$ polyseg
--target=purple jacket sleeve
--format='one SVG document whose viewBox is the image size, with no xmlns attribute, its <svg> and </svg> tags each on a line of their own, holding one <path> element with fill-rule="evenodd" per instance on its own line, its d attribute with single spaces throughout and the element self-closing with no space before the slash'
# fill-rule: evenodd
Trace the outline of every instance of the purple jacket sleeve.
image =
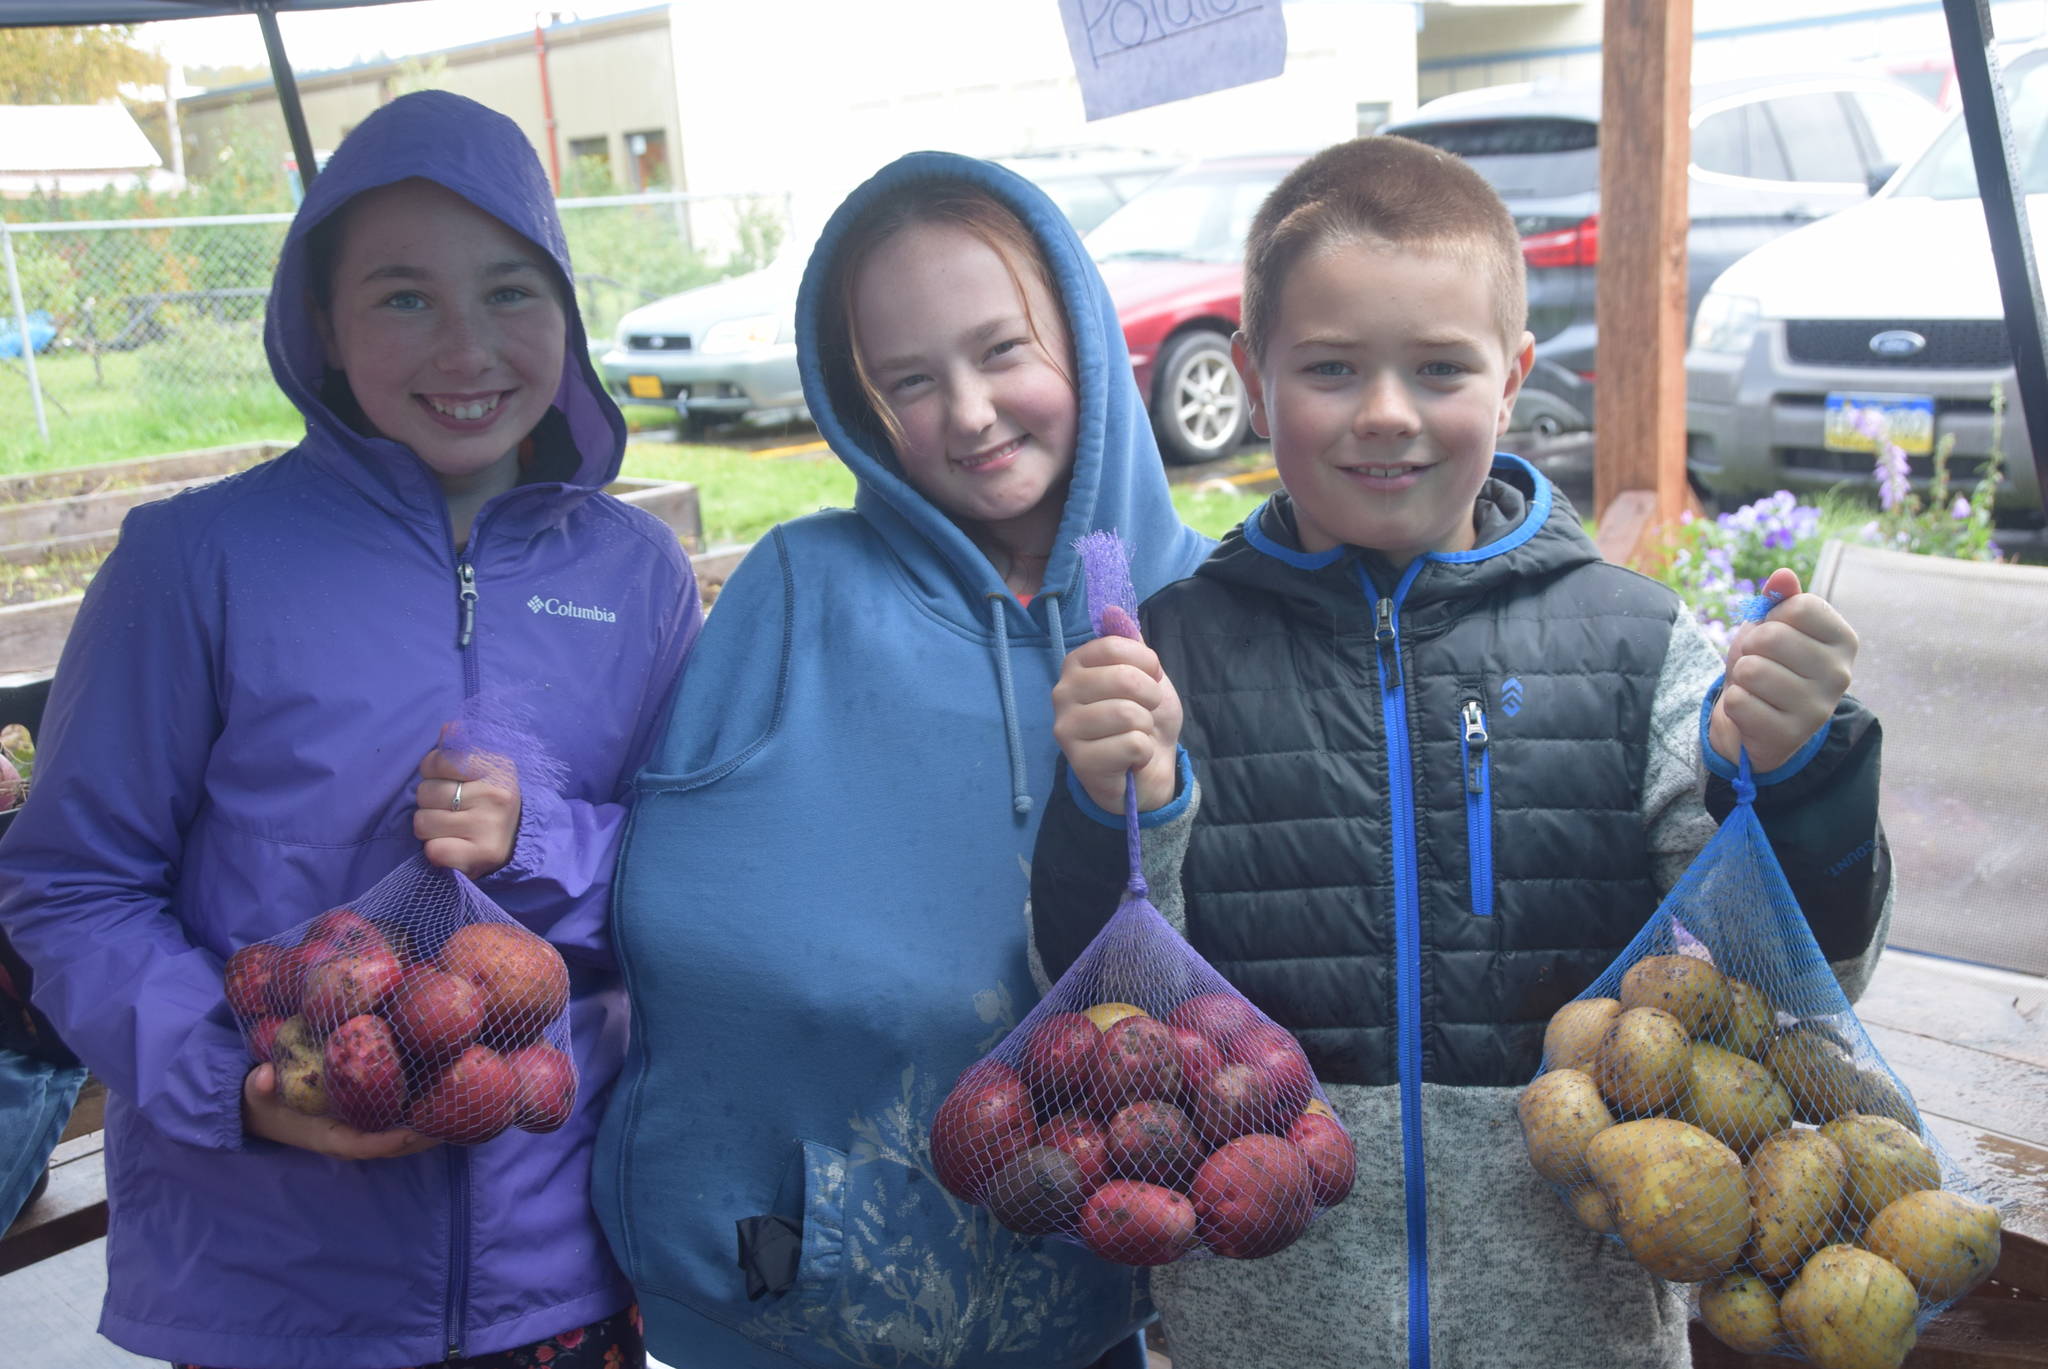
<svg viewBox="0 0 2048 1369">
<path fill-rule="evenodd" d="M 0 843 L 0 924 L 35 974 L 34 1001 L 80 1058 L 162 1132 L 185 1144 L 216 1149 L 241 1149 L 240 1086 L 250 1062 L 224 1001 L 221 960 L 190 941 L 172 909 L 172 892 L 208 757 L 219 730 L 214 675 L 220 623 L 184 564 L 174 510 L 160 505 L 137 510 L 126 520 L 120 542 L 88 589 L 64 649 L 40 730 L 31 798 Z"/>
<path fill-rule="evenodd" d="M 672 611 L 663 624 L 639 698 L 631 748 L 620 770 L 621 781 L 611 802 L 590 802 L 550 792 L 522 793 L 519 828 L 510 862 L 479 885 L 505 912 L 542 934 L 575 963 L 611 968 L 616 964 L 609 931 L 610 885 L 627 814 L 626 799 L 634 775 L 646 759 L 703 618 L 693 573 L 678 551 L 679 588 Z"/>
</svg>

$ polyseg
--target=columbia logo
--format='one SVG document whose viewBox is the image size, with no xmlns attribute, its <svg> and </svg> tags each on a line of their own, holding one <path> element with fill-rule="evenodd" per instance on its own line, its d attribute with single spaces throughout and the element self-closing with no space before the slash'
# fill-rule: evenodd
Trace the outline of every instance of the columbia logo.
<svg viewBox="0 0 2048 1369">
<path fill-rule="evenodd" d="M 576 618 L 614 624 L 618 619 L 613 611 L 596 606 L 580 605 L 570 601 L 553 598 L 543 598 L 536 595 L 526 600 L 526 605 L 534 614 L 545 614 L 549 616 Z"/>
<path fill-rule="evenodd" d="M 1519 679 L 1510 677 L 1501 684 L 1500 703 L 1502 712 L 1511 718 L 1520 712 L 1523 701 L 1523 686 Z"/>
</svg>

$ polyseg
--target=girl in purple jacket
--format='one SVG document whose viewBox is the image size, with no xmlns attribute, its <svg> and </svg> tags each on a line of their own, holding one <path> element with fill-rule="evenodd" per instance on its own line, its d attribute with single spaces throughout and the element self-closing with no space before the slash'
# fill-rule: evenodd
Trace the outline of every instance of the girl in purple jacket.
<svg viewBox="0 0 2048 1369">
<path fill-rule="evenodd" d="M 548 182 L 516 124 L 447 92 L 422 92 L 385 105 L 344 141 L 291 224 L 271 294 L 264 336 L 275 376 L 307 420 L 302 444 L 254 470 L 134 511 L 84 601 L 51 688 L 33 798 L 0 843 L 0 925 L 35 971 L 35 1001 L 107 1087 L 108 1284 L 100 1331 L 132 1352 L 221 1369 L 390 1369 L 453 1360 L 492 1365 L 640 1364 L 628 1287 L 613 1264 L 587 1200 L 591 1135 L 622 1056 L 627 1017 L 605 924 L 624 794 L 700 621 L 692 575 L 669 528 L 602 493 L 621 465 L 625 425 L 592 369 Z M 468 873 L 505 911 L 555 944 L 572 971 L 571 1029 L 582 1085 L 572 1120 L 549 1135 L 511 1130 L 478 1147 L 441 1145 L 407 1130 L 368 1134 L 282 1107 L 269 1065 L 253 1068 L 222 994 L 225 957 L 357 895 L 422 848 L 431 862 Z M 436 738 L 474 695 L 515 687 L 569 778 L 558 793 L 492 781 Z"/>
</svg>

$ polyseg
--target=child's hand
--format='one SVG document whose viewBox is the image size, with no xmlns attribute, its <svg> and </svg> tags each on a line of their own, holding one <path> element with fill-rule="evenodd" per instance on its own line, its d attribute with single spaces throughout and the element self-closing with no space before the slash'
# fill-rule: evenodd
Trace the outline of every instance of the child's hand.
<svg viewBox="0 0 2048 1369">
<path fill-rule="evenodd" d="M 304 1115 L 283 1102 L 278 1092 L 275 1065 L 266 1063 L 257 1065 L 245 1078 L 243 1092 L 243 1129 L 246 1134 L 336 1158 L 359 1160 L 391 1158 L 414 1154 L 442 1144 L 440 1140 L 402 1127 L 371 1134 L 353 1129 L 333 1117 Z"/>
<path fill-rule="evenodd" d="M 1848 688 L 1859 639 L 1834 607 L 1816 595 L 1801 592 L 1797 574 L 1783 567 L 1772 574 L 1763 589 L 1784 597 L 1765 619 L 1737 628 L 1726 656 L 1726 683 L 1710 717 L 1709 740 L 1716 754 L 1734 764 L 1740 745 L 1747 748 L 1754 773 L 1763 774 L 1782 766 L 1824 725 Z"/>
<path fill-rule="evenodd" d="M 502 758 L 479 753 L 450 750 L 438 746 L 426 754 L 420 766 L 421 782 L 415 790 L 414 834 L 424 845 L 424 854 L 431 864 L 461 871 L 472 879 L 482 879 L 510 861 L 519 824 L 521 801 L 514 767 Z"/>
<path fill-rule="evenodd" d="M 1177 786 L 1176 750 L 1182 721 L 1181 704 L 1154 651 L 1137 641 L 1121 636 L 1103 636 L 1081 645 L 1069 654 L 1054 690 L 1054 733 L 1077 779 L 1094 802 L 1111 812 L 1123 812 L 1126 772 L 1138 770 L 1137 794 L 1141 812 L 1162 807 L 1172 800 Z"/>
</svg>

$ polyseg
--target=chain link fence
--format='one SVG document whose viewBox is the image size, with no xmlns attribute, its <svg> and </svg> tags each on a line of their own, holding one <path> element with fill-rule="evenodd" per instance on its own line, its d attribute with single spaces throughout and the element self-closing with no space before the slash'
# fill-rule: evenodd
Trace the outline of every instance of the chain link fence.
<svg viewBox="0 0 2048 1369">
<path fill-rule="evenodd" d="M 262 345 L 262 324 L 271 278 L 291 215 L 256 215 L 85 222 L 0 222 L 0 473 L 298 434 L 302 422 L 272 380 Z M 658 193 L 558 201 L 577 276 L 577 293 L 592 346 L 601 350 L 624 312 L 655 299 L 767 264 L 788 230 L 789 198 L 781 193 L 704 194 Z"/>
</svg>

